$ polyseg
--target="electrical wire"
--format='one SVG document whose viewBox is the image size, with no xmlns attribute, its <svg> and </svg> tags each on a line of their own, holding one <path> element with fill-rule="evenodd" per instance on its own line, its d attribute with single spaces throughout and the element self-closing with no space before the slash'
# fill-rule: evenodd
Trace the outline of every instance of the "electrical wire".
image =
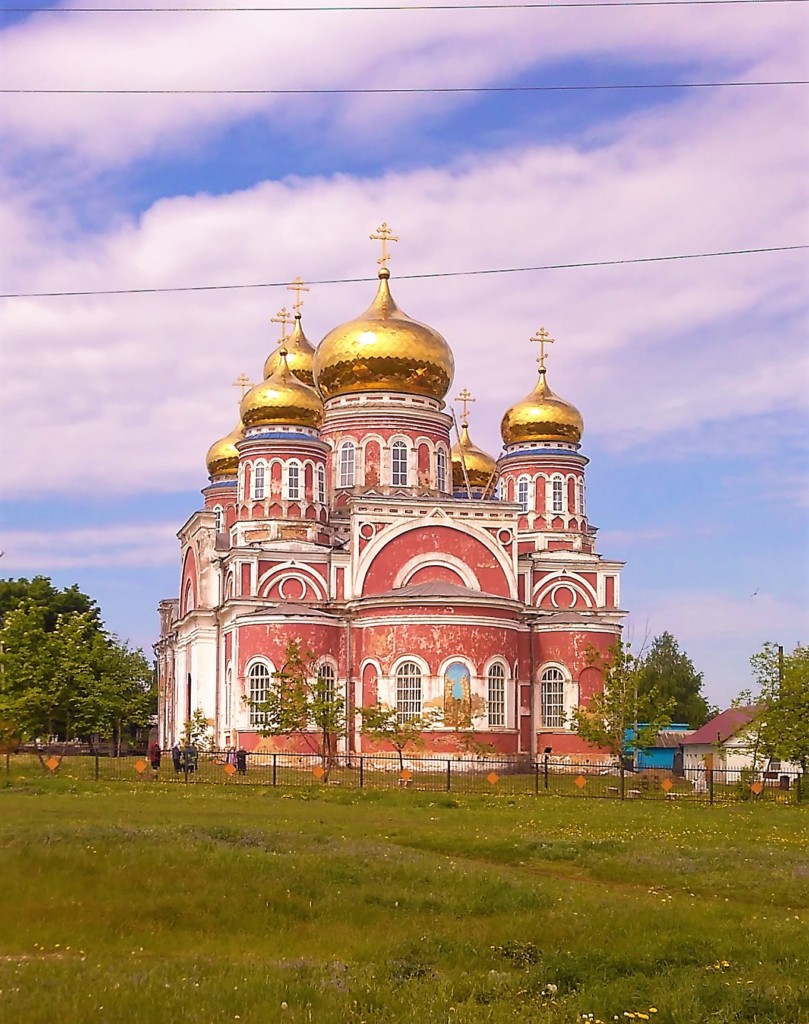
<svg viewBox="0 0 809 1024">
<path fill-rule="evenodd" d="M 0 13 L 63 13 L 67 14 L 106 13 L 112 14 L 137 13 L 319 13 L 346 12 L 418 12 L 439 11 L 518 10 L 584 8 L 721 6 L 749 4 L 797 4 L 809 2 L 809 0 L 574 0 L 568 3 L 560 2 L 468 4 L 425 4 L 359 5 L 297 6 L 201 7 L 0 7 Z"/>
<path fill-rule="evenodd" d="M 460 271 L 444 271 L 397 275 L 398 280 L 424 280 L 535 272 L 566 269 L 575 269 L 644 264 L 733 256 L 795 251 L 809 249 L 809 244 L 792 245 L 646 257 L 501 268 Z M 9 293 L 0 294 L 0 299 L 18 299 L 105 296 L 202 292 L 258 289 L 287 288 L 289 281 L 282 281 L 245 284 L 201 285 L 164 287 Z M 367 283 L 376 280 L 370 277 L 353 278 L 333 278 L 307 281 L 308 285 L 314 286 Z"/>
<path fill-rule="evenodd" d="M 40 89 L 16 88 L 0 89 L 0 95 L 141 96 L 214 95 L 261 96 L 375 95 L 485 94 L 599 91 L 657 90 L 802 86 L 809 85 L 809 80 L 772 80 L 768 81 L 732 81 L 665 83 L 615 83 L 597 84 L 454 87 L 419 87 L 254 89 Z"/>
</svg>

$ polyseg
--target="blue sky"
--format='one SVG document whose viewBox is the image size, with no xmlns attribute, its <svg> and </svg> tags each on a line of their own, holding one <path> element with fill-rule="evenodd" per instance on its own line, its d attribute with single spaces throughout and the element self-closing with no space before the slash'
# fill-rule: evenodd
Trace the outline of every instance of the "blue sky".
<svg viewBox="0 0 809 1024">
<path fill-rule="evenodd" d="M 807 264 L 805 252 L 440 280 L 394 280 L 399 275 L 591 261 L 808 243 L 806 89 L 785 88 L 394 96 L 6 96 L 0 114 L 0 271 L 2 293 L 156 287 L 374 277 L 376 252 L 367 235 L 384 219 L 401 235 L 392 264 L 395 296 L 405 310 L 441 330 L 455 349 L 455 394 L 465 385 L 474 392 L 472 437 L 496 454 L 501 413 L 531 387 L 535 366 L 530 337 L 541 323 L 558 339 L 549 357 L 549 381 L 584 413 L 590 509 L 603 555 L 626 560 L 623 599 L 634 644 L 669 628 L 705 675 L 708 697 L 723 704 L 749 682 L 747 659 L 764 641 L 807 641 Z M 3 575 L 50 574 L 59 584 L 77 583 L 98 599 L 110 628 L 147 648 L 156 637 L 156 601 L 176 591 L 178 551 L 174 532 L 199 503 L 206 448 L 234 425 L 237 393 L 229 384 L 243 370 L 255 378 L 278 335 L 269 319 L 290 297 L 282 288 L 199 293 L 0 300 L 3 434 Z M 780 4 L 501 11 L 112 14 L 43 13 L 0 19 L 0 88 L 352 88 L 634 83 L 806 78 L 806 7 Z M 303 311 L 312 341 L 368 305 L 372 284 L 313 287 Z"/>
</svg>

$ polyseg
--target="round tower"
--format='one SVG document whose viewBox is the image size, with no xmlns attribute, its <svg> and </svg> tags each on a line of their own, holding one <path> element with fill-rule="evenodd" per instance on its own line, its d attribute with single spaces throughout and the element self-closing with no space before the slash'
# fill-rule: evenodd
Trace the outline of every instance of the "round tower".
<svg viewBox="0 0 809 1024">
<path fill-rule="evenodd" d="M 427 495 L 450 496 L 452 487 L 450 468 L 450 417 L 444 411 L 444 398 L 450 386 L 454 370 L 454 357 L 446 340 L 432 328 L 411 318 L 397 306 L 390 292 L 387 243 L 397 240 L 385 223 L 370 238 L 382 241 L 378 291 L 369 308 L 360 316 L 329 331 L 316 351 L 313 365 L 315 382 L 326 405 L 321 437 L 332 446 L 331 482 L 335 493 L 334 508 L 344 507 L 350 494 L 368 492 L 407 496 Z"/>
</svg>

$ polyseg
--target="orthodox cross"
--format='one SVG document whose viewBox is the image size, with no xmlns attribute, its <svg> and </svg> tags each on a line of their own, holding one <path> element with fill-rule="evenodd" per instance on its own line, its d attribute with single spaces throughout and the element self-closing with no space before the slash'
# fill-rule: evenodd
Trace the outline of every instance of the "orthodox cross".
<svg viewBox="0 0 809 1024">
<path fill-rule="evenodd" d="M 387 249 L 388 242 L 398 242 L 400 237 L 392 235 L 392 230 L 385 221 L 381 226 L 377 228 L 376 232 L 369 236 L 371 240 L 379 240 L 382 244 L 382 256 L 376 261 L 385 269 L 391 256 Z"/>
<path fill-rule="evenodd" d="M 243 372 L 232 384 L 232 386 L 241 388 L 240 402 L 243 398 L 247 390 L 252 387 L 252 383 L 247 375 Z"/>
<path fill-rule="evenodd" d="M 307 288 L 299 275 L 291 284 L 287 286 L 287 290 L 293 290 L 296 294 L 296 299 L 293 305 L 293 310 L 297 313 L 299 313 L 302 307 L 303 303 L 301 296 L 301 292 L 307 292 L 311 289 Z"/>
<path fill-rule="evenodd" d="M 281 324 L 281 332 L 280 345 L 285 346 L 287 336 L 286 327 L 295 321 L 290 316 L 288 310 L 284 307 L 278 312 L 276 316 L 271 318 L 271 322 Z"/>
<path fill-rule="evenodd" d="M 477 401 L 472 396 L 471 392 L 465 387 L 457 397 L 453 400 L 462 402 L 463 407 L 462 412 L 462 424 L 467 426 L 468 420 L 468 405 Z"/>
<path fill-rule="evenodd" d="M 537 360 L 541 369 L 545 370 L 545 363 L 546 355 L 545 346 L 554 343 L 555 339 L 550 336 L 546 328 L 541 327 L 531 339 L 531 341 L 539 344 L 540 348 L 540 353 Z"/>
</svg>

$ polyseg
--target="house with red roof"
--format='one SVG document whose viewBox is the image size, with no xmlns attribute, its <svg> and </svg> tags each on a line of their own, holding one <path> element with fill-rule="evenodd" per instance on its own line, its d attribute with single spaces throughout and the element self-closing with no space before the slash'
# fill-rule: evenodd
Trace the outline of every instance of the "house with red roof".
<svg viewBox="0 0 809 1024">
<path fill-rule="evenodd" d="M 753 705 L 729 708 L 713 718 L 699 729 L 682 740 L 683 766 L 688 777 L 693 771 L 710 767 L 726 771 L 737 771 L 754 768 L 762 771 L 765 776 L 769 773 L 793 773 L 799 770 L 797 766 L 784 762 L 772 761 L 761 749 L 758 735 L 763 709 Z"/>
</svg>

